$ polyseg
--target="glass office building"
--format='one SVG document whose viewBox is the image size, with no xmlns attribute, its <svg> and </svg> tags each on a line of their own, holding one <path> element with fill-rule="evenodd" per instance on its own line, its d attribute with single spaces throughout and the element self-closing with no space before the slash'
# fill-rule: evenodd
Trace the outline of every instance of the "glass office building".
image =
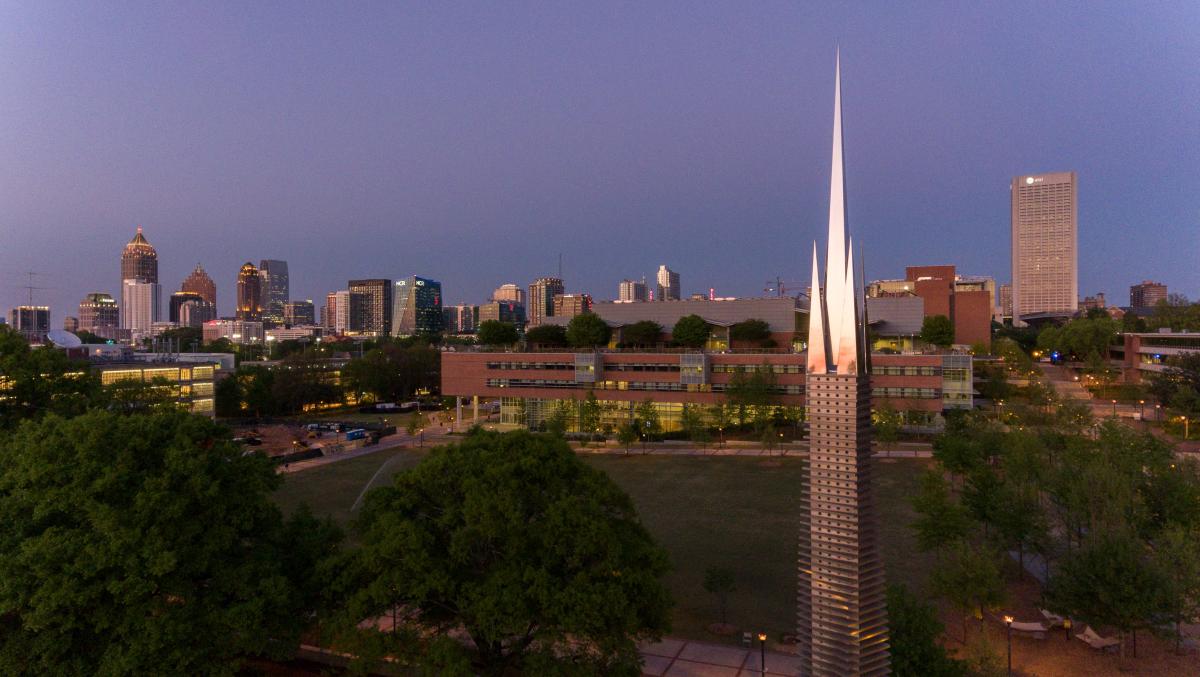
<svg viewBox="0 0 1200 677">
<path fill-rule="evenodd" d="M 392 336 L 408 336 L 416 334 L 436 334 L 442 332 L 444 328 L 441 287 L 440 282 L 416 276 L 395 280 L 393 291 Z"/>
</svg>

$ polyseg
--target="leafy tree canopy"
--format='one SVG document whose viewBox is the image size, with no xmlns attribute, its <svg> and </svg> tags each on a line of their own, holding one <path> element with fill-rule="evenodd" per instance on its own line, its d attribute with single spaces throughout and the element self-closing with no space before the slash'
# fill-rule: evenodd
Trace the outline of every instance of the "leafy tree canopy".
<svg viewBox="0 0 1200 677">
<path fill-rule="evenodd" d="M 730 339 L 736 341 L 763 341 L 770 338 L 770 328 L 766 321 L 759 319 L 749 319 L 735 324 L 730 327 Z"/>
<path fill-rule="evenodd" d="M 546 347 L 565 347 L 568 343 L 566 329 L 558 325 L 539 325 L 526 331 L 525 336 L 526 342 L 531 345 Z"/>
<path fill-rule="evenodd" d="M 647 346 L 655 344 L 660 341 L 663 330 L 661 325 L 651 320 L 643 320 L 627 326 L 622 329 L 622 338 L 624 343 L 639 346 Z"/>
<path fill-rule="evenodd" d="M 477 336 L 479 344 L 497 346 L 515 344 L 518 340 L 518 333 L 513 323 L 494 320 L 485 320 L 478 325 Z"/>
<path fill-rule="evenodd" d="M 0 667 L 7 674 L 233 674 L 245 654 L 288 655 L 319 606 L 321 563 L 332 553 L 341 535 L 302 512 L 286 523 L 270 496 L 280 482 L 271 463 L 260 455 L 244 455 L 225 429 L 202 417 L 179 413 L 127 416 L 95 410 L 70 420 L 54 416 L 26 424 L 0 441 L 0 606 Z"/>
<path fill-rule="evenodd" d="M 932 315 L 924 318 L 919 336 L 920 340 L 928 344 L 940 347 L 948 347 L 954 343 L 955 336 L 953 323 L 946 315 Z"/>
<path fill-rule="evenodd" d="M 47 346 L 32 349 L 21 335 L 7 326 L 0 325 L 0 382 L 4 383 L 3 396 L 0 396 L 0 431 L 14 428 L 21 420 L 37 418 L 52 413 L 68 416 L 77 415 L 92 405 L 100 393 L 99 380 L 90 373 L 86 363 L 77 364 L 68 359 L 63 351 Z"/>
<path fill-rule="evenodd" d="M 706 344 L 711 334 L 711 328 L 705 320 L 698 315 L 692 314 L 683 317 L 678 320 L 672 330 L 672 339 L 677 343 L 683 346 L 696 349 L 701 348 Z"/>
<path fill-rule="evenodd" d="M 611 337 L 612 331 L 605 321 L 597 315 L 590 312 L 586 312 L 573 317 L 566 328 L 566 337 L 571 346 L 577 348 L 592 348 L 607 345 Z"/>
<path fill-rule="evenodd" d="M 640 524 L 630 499 L 606 475 L 582 462 L 562 440 L 521 430 L 503 434 L 479 431 L 458 444 L 439 448 L 414 468 L 398 474 L 393 485 L 371 491 L 359 519 L 362 546 L 349 570 L 352 581 L 347 624 L 389 613 L 394 605 L 404 605 L 427 639 L 461 629 L 471 640 L 469 645 L 454 644 L 445 651 L 466 652 L 477 671 L 495 675 L 510 670 L 542 675 L 570 670 L 574 674 L 639 675 L 638 639 L 659 637 L 668 627 L 670 600 L 661 578 L 668 569 L 666 556 Z"/>
<path fill-rule="evenodd" d="M 933 606 L 924 603 L 903 585 L 893 585 L 888 587 L 887 598 L 891 667 L 896 677 L 966 677 L 969 673 L 964 663 L 952 659 L 939 642 L 944 629 Z"/>
</svg>

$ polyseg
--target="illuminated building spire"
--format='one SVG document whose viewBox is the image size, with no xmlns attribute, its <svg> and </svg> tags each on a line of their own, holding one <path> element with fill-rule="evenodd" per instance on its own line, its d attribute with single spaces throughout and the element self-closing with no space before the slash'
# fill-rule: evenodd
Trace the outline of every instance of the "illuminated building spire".
<svg viewBox="0 0 1200 677">
<path fill-rule="evenodd" d="M 860 325 L 859 301 L 855 283 L 853 254 L 848 249 L 840 74 L 840 51 L 836 65 L 832 159 L 826 265 L 823 293 L 816 287 L 821 277 L 814 260 L 814 285 L 813 300 L 810 305 L 808 373 L 827 373 L 854 374 L 863 372 L 862 348 L 860 344 L 866 337 Z M 818 350 L 813 347 L 818 344 L 828 347 Z"/>
</svg>

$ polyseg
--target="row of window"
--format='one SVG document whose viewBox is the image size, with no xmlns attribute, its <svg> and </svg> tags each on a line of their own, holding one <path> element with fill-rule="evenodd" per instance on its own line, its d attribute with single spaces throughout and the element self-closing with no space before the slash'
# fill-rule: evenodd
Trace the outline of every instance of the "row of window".
<svg viewBox="0 0 1200 677">
<path fill-rule="evenodd" d="M 941 367 L 933 366 L 911 366 L 889 365 L 872 365 L 872 375 L 891 375 L 914 376 L 936 376 L 942 373 Z"/>
<path fill-rule="evenodd" d="M 486 368 L 492 370 L 573 370 L 575 367 L 574 363 L 560 362 L 487 362 Z"/>
<path fill-rule="evenodd" d="M 776 374 L 800 374 L 805 373 L 805 365 L 798 363 L 792 364 L 755 365 L 751 364 L 713 364 L 710 370 L 714 373 L 754 373 L 759 372 L 764 373 L 768 372 Z"/>
<path fill-rule="evenodd" d="M 935 399 L 941 396 L 937 390 L 938 389 L 928 388 L 894 387 L 880 387 L 878 388 L 873 388 L 873 396 L 887 398 L 918 399 Z"/>
</svg>

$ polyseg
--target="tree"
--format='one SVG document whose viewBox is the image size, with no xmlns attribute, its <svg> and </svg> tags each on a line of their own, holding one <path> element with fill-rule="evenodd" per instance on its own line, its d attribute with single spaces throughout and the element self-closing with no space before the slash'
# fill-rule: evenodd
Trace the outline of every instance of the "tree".
<svg viewBox="0 0 1200 677">
<path fill-rule="evenodd" d="M 1142 544 L 1126 528 L 1092 532 L 1081 548 L 1067 555 L 1047 582 L 1046 597 L 1052 611 L 1096 625 L 1105 625 L 1117 628 L 1121 634 L 1120 652 L 1124 659 L 1124 634 L 1149 625 L 1168 589 L 1168 583 L 1161 572 L 1147 561 Z"/>
<path fill-rule="evenodd" d="M 515 344 L 519 339 L 517 330 L 513 323 L 494 320 L 485 320 L 480 323 L 477 332 L 478 342 L 483 345 L 496 346 L 505 346 Z"/>
<path fill-rule="evenodd" d="M 240 379 L 233 375 L 228 375 L 216 381 L 214 392 L 214 404 L 216 416 L 225 418 L 241 416 L 242 411 L 242 395 Z"/>
<path fill-rule="evenodd" d="M 940 470 L 930 469 L 922 475 L 920 492 L 910 500 L 918 516 L 911 526 L 916 533 L 918 547 L 923 551 L 935 550 L 940 554 L 954 544 L 962 541 L 970 534 L 972 526 L 970 518 L 965 509 L 955 501 Z"/>
<path fill-rule="evenodd" d="M 245 366 L 238 369 L 234 376 L 241 381 L 240 386 L 246 411 L 256 418 L 273 415 L 277 412 L 277 407 L 273 392 L 275 372 L 263 366 Z"/>
<path fill-rule="evenodd" d="M 638 440 L 639 433 L 634 424 L 626 424 L 619 427 L 617 433 L 617 441 L 625 450 L 628 455 L 631 446 Z"/>
<path fill-rule="evenodd" d="M 687 348 L 698 349 L 705 346 L 711 334 L 711 328 L 705 320 L 696 314 L 691 314 L 678 319 L 672 330 L 672 338 L 674 342 Z"/>
<path fill-rule="evenodd" d="M 424 415 L 419 412 L 413 412 L 409 417 L 405 427 L 406 434 L 410 437 L 416 436 L 418 432 L 422 430 L 426 423 Z"/>
<path fill-rule="evenodd" d="M 967 614 L 976 614 L 982 623 L 984 609 L 1002 604 L 1005 594 L 1005 589 L 998 565 L 998 554 L 962 540 L 948 552 L 948 556 L 939 560 L 931 575 L 930 584 L 936 594 L 949 602 L 963 614 L 963 641 L 966 642 Z"/>
<path fill-rule="evenodd" d="M 594 348 L 607 345 L 611 337 L 612 331 L 608 324 L 596 314 L 589 312 L 585 312 L 573 317 L 568 324 L 566 331 L 566 339 L 573 348 Z"/>
<path fill-rule="evenodd" d="M 572 415 L 573 402 L 563 401 L 559 401 L 553 406 L 551 411 L 544 421 L 544 429 L 553 436 L 561 438 L 565 437 Z"/>
<path fill-rule="evenodd" d="M 344 370 L 345 380 L 351 390 L 361 396 L 369 393 L 379 402 L 406 400 L 415 396 L 418 391 L 436 389 L 440 382 L 440 352 L 425 342 L 413 340 L 402 343 L 389 341 L 369 350 L 362 357 L 351 360 Z"/>
<path fill-rule="evenodd" d="M 589 390 L 587 395 L 583 400 L 578 403 L 577 409 L 580 431 L 585 433 L 590 436 L 597 433 L 598 435 L 602 416 L 602 408 L 593 390 Z"/>
<path fill-rule="evenodd" d="M 705 424 L 703 412 L 699 405 L 685 404 L 681 408 L 680 418 L 681 426 L 691 441 L 702 446 L 708 442 L 710 438 L 708 428 Z"/>
<path fill-rule="evenodd" d="M 1196 532 L 1174 524 L 1164 531 L 1154 544 L 1153 561 L 1156 569 L 1163 577 L 1164 587 L 1161 602 L 1161 609 L 1174 625 L 1175 650 L 1178 654 L 1182 637 L 1182 624 L 1194 621 L 1200 614 L 1200 543 L 1196 538 Z"/>
<path fill-rule="evenodd" d="M 278 412 L 288 414 L 299 413 L 309 406 L 335 404 L 343 401 L 343 391 L 328 375 L 325 364 L 316 355 L 308 353 L 293 353 L 282 360 L 278 369 L 273 371 L 273 377 L 271 381 L 271 395 L 274 402 L 274 407 Z"/>
<path fill-rule="evenodd" d="M 967 677 L 968 673 L 964 664 L 951 658 L 938 641 L 945 630 L 933 606 L 923 602 L 903 585 L 889 585 L 887 592 L 887 611 L 889 630 L 889 644 L 892 672 L 898 677 Z"/>
<path fill-rule="evenodd" d="M 637 405 L 635 409 L 635 419 L 638 423 L 639 433 L 645 436 L 646 441 L 656 439 L 661 432 L 661 423 L 658 410 L 653 400 L 648 398 Z"/>
<path fill-rule="evenodd" d="M 95 403 L 101 392 L 99 380 L 91 373 L 86 364 L 73 363 L 63 351 L 49 346 L 31 348 L 21 335 L 6 325 L 0 325 L 0 379 L 4 384 L 0 401 L 0 430 L 13 429 L 21 420 L 38 418 L 53 413 L 65 416 L 74 416 L 82 413 Z"/>
<path fill-rule="evenodd" d="M 924 318 L 920 332 L 919 339 L 924 343 L 944 348 L 953 344 L 955 336 L 954 327 L 950 319 L 944 315 L 932 315 Z"/>
<path fill-rule="evenodd" d="M 286 522 L 270 497 L 281 481 L 269 459 L 257 454 L 245 455 L 224 428 L 205 418 L 179 412 L 130 416 L 95 410 L 71 420 L 52 415 L 39 422 L 28 422 L 0 441 L 0 605 L 0 669 L 6 674 L 233 674 L 245 656 L 263 654 L 282 659 L 293 653 L 302 632 L 322 610 L 323 572 L 341 536 L 303 511 Z"/>
<path fill-rule="evenodd" d="M 739 425 L 745 425 L 748 418 L 753 420 L 756 431 L 760 432 L 767 423 L 771 411 L 778 400 L 777 380 L 769 364 L 761 364 L 750 372 L 738 371 L 732 377 L 726 389 L 727 400 L 734 409 Z"/>
<path fill-rule="evenodd" d="M 525 337 L 526 341 L 529 345 L 544 347 L 565 347 L 568 343 L 565 327 L 557 325 L 539 325 L 526 331 Z"/>
<path fill-rule="evenodd" d="M 643 320 L 627 326 L 622 329 L 622 339 L 624 343 L 636 346 L 653 346 L 659 342 L 664 328 L 659 324 L 651 320 Z"/>
<path fill-rule="evenodd" d="M 898 440 L 902 421 L 902 415 L 894 409 L 890 402 L 885 400 L 872 412 L 873 434 L 880 447 L 889 447 Z"/>
<path fill-rule="evenodd" d="M 769 339 L 771 334 L 769 325 L 765 320 L 751 318 L 734 324 L 729 328 L 729 336 L 731 341 L 748 342 L 760 342 Z"/>
<path fill-rule="evenodd" d="M 180 411 L 186 410 L 179 400 L 179 386 L 167 379 L 159 377 L 146 382 L 140 378 L 122 379 L 103 387 L 102 395 L 96 403 L 101 407 L 116 413 L 132 414 L 153 412 Z"/>
<path fill-rule="evenodd" d="M 713 566 L 706 569 L 704 576 L 703 585 L 705 591 L 717 597 L 722 625 L 728 625 L 728 597 L 736 588 L 734 572 L 730 568 Z"/>
<path fill-rule="evenodd" d="M 441 650 L 466 655 L 476 673 L 639 675 L 638 640 L 659 638 L 668 629 L 671 600 L 661 580 L 669 568 L 665 552 L 655 544 L 639 520 L 631 500 L 604 473 L 587 465 L 560 439 L 523 431 L 499 433 L 481 431 L 454 445 L 438 448 L 416 466 L 397 475 L 392 485 L 370 491 L 357 524 L 362 544 L 348 568 L 346 629 L 352 633 L 380 633 L 375 628 L 357 628 L 360 619 L 377 617 L 400 605 L 413 611 L 406 624 L 420 631 L 421 640 L 464 632 L 470 643 L 444 643 Z"/>
</svg>

